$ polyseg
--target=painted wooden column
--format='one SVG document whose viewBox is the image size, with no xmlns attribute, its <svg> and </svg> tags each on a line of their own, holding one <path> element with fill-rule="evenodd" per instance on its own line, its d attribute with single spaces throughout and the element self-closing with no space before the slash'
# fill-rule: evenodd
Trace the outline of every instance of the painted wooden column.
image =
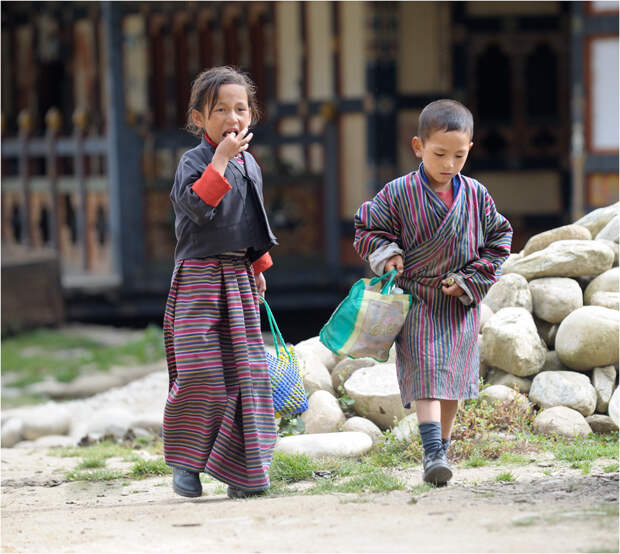
<svg viewBox="0 0 620 554">
<path fill-rule="evenodd" d="M 108 180 L 110 199 L 110 221 L 113 252 L 112 268 L 121 279 L 122 287 L 127 290 L 140 288 L 139 280 L 144 267 L 143 183 L 140 166 L 141 140 L 136 131 L 127 125 L 123 68 L 122 27 L 122 3 L 112 2 L 104 2 L 102 7 L 104 36 L 107 108 Z"/>
</svg>

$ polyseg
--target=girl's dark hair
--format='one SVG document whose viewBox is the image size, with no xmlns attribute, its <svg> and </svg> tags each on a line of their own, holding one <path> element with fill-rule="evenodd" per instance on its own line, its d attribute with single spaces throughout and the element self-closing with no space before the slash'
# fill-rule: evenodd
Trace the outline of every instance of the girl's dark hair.
<svg viewBox="0 0 620 554">
<path fill-rule="evenodd" d="M 418 134 L 424 142 L 434 131 L 460 131 L 469 133 L 470 139 L 473 137 L 473 117 L 469 109 L 459 102 L 451 99 L 441 99 L 430 103 L 423 109 L 419 117 L 418 128 Z"/>
<path fill-rule="evenodd" d="M 211 68 L 200 73 L 192 83 L 189 105 L 187 111 L 186 130 L 194 135 L 201 136 L 204 131 L 194 124 L 191 111 L 196 110 L 202 113 L 206 104 L 210 115 L 217 101 L 220 86 L 227 84 L 234 84 L 243 86 L 246 90 L 248 98 L 248 104 L 252 115 L 251 124 L 253 125 L 258 122 L 260 115 L 256 97 L 256 88 L 249 76 L 230 66 L 220 66 Z"/>
</svg>

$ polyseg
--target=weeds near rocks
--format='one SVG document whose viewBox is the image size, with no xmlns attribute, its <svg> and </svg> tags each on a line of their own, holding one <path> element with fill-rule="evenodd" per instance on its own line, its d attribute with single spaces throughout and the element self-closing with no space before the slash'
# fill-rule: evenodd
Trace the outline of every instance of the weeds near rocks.
<svg viewBox="0 0 620 554">
<path fill-rule="evenodd" d="M 141 479 L 154 476 L 158 476 L 171 474 L 171 468 L 165 464 L 164 459 L 158 459 L 156 460 L 140 460 L 134 464 L 130 471 L 129 475 L 134 478 Z"/>
<path fill-rule="evenodd" d="M 503 472 L 496 476 L 495 480 L 499 482 L 513 482 L 517 479 L 516 478 L 511 472 Z"/>
<path fill-rule="evenodd" d="M 314 471 L 319 469 L 318 464 L 306 455 L 299 455 L 287 454 L 279 452 L 275 452 L 271 466 L 270 473 L 270 478 L 272 482 L 278 482 L 291 483 L 311 479 Z"/>
<path fill-rule="evenodd" d="M 69 481 L 106 481 L 118 479 L 125 477 L 125 474 L 119 471 L 104 469 L 98 469 L 94 471 L 72 471 L 66 474 L 66 479 Z"/>
<path fill-rule="evenodd" d="M 619 464 L 615 463 L 604 467 L 601 469 L 605 472 L 617 472 L 619 469 Z"/>
</svg>

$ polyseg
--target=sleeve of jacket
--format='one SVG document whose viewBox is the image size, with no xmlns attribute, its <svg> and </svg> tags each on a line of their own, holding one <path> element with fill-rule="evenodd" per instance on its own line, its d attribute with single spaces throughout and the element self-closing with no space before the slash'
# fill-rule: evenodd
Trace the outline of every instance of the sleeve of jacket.
<svg viewBox="0 0 620 554">
<path fill-rule="evenodd" d="M 171 199 L 174 205 L 183 212 L 197 225 L 204 225 L 209 223 L 215 215 L 215 209 L 227 192 L 232 188 L 228 181 L 215 170 L 211 164 L 200 167 L 199 163 L 189 157 L 183 157 L 179 163 L 171 193 Z"/>
<path fill-rule="evenodd" d="M 393 249 L 393 254 L 402 252 L 400 242 L 401 226 L 397 214 L 396 206 L 391 193 L 389 182 L 373 199 L 362 204 L 354 216 L 355 235 L 353 244 L 354 248 L 363 260 L 369 261 L 372 254 L 380 249 L 384 250 Z"/>
<path fill-rule="evenodd" d="M 265 253 L 265 254 L 251 264 L 256 275 L 263 272 L 269 268 L 273 266 L 273 261 L 269 253 Z"/>
<path fill-rule="evenodd" d="M 466 287 L 462 287 L 473 304 L 479 304 L 493 284 L 498 280 L 502 265 L 510 253 L 513 230 L 508 220 L 497 211 L 494 201 L 486 189 L 482 186 L 483 204 L 484 212 L 483 216 L 484 230 L 484 245 L 479 251 L 479 257 L 467 265 L 454 275 L 458 280 L 459 276 L 464 282 Z"/>
</svg>

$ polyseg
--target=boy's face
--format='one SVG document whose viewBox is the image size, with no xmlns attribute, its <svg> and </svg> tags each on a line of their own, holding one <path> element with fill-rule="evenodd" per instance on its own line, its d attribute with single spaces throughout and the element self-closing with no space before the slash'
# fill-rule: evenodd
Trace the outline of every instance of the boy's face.
<svg viewBox="0 0 620 554">
<path fill-rule="evenodd" d="M 461 131 L 443 131 L 439 130 L 434 132 L 424 141 L 417 136 L 412 139 L 412 148 L 417 157 L 423 160 L 425 173 L 429 180 L 431 186 L 436 189 L 448 188 L 452 178 L 461 171 L 467 159 L 468 154 L 473 145 L 469 133 Z"/>
<path fill-rule="evenodd" d="M 217 99 L 210 113 L 208 103 L 205 103 L 202 113 L 196 110 L 192 112 L 194 123 L 199 127 L 205 130 L 210 139 L 218 145 L 231 131 L 237 134 L 250 125 L 252 117 L 251 109 L 249 108 L 247 91 L 243 86 L 235 84 L 224 84 L 219 87 Z"/>
</svg>

